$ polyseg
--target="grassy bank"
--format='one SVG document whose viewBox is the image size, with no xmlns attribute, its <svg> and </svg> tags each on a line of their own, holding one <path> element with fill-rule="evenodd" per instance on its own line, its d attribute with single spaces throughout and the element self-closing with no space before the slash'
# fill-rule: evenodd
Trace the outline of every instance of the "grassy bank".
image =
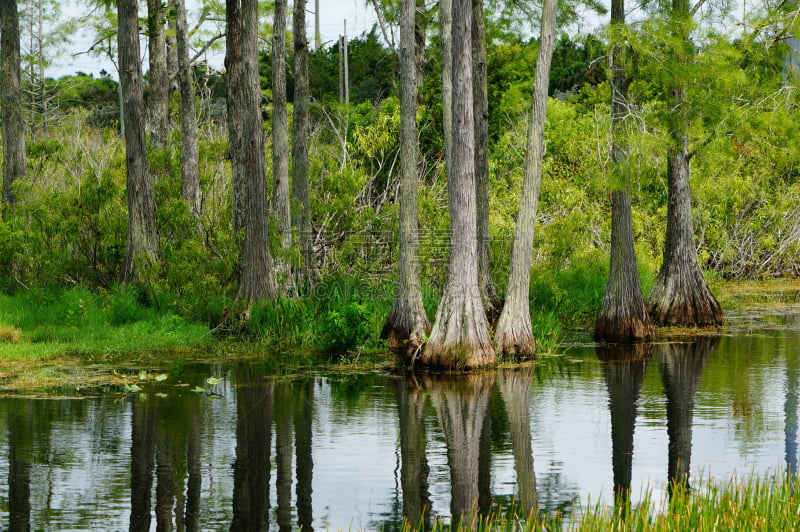
<svg viewBox="0 0 800 532">
<path fill-rule="evenodd" d="M 707 479 L 700 480 L 689 491 L 677 487 L 670 501 L 662 501 L 655 498 L 650 491 L 645 492 L 643 500 L 632 507 L 624 508 L 599 505 L 586 509 L 575 519 L 566 519 L 561 516 L 540 516 L 529 518 L 497 512 L 484 516 L 474 514 L 464 520 L 464 524 L 452 527 L 436 521 L 430 529 L 434 531 L 497 531 L 522 532 L 563 530 L 569 532 L 634 531 L 645 532 L 726 531 L 771 531 L 800 529 L 800 498 L 796 492 L 797 477 L 778 472 L 773 474 L 745 479 L 733 478 L 723 482 Z M 428 530 L 424 525 L 416 526 L 406 522 L 403 530 Z"/>
<path fill-rule="evenodd" d="M 247 324 L 229 323 L 230 331 L 219 328 L 221 310 L 200 324 L 175 298 L 140 287 L 116 287 L 109 290 L 91 290 L 86 288 L 21 290 L 14 295 L 0 295 L 0 388 L 31 388 L 77 381 L 92 383 L 111 368 L 152 366 L 176 358 L 210 358 L 223 359 L 293 353 L 338 353 L 345 362 L 358 363 L 364 353 L 388 353 L 387 346 L 379 337 L 384 320 L 392 305 L 393 289 L 392 283 L 376 283 L 339 276 L 324 279 L 309 294 L 254 306 Z M 581 265 L 556 273 L 534 272 L 531 293 L 531 303 L 534 332 L 540 352 L 552 352 L 576 330 L 589 331 L 603 297 L 606 273 L 602 266 Z M 739 283 L 715 283 L 714 289 L 726 309 L 742 309 L 792 301 L 800 291 L 798 280 Z M 434 317 L 440 288 L 428 285 L 423 289 L 427 315 Z M 92 363 L 107 366 L 104 370 L 91 370 Z"/>
</svg>

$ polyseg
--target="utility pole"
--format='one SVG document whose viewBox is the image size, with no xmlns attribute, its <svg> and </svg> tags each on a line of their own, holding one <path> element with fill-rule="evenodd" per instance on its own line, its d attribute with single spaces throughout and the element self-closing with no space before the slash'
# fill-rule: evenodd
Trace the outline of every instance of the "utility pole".
<svg viewBox="0 0 800 532">
<path fill-rule="evenodd" d="M 339 67 L 338 73 L 339 73 L 338 85 L 339 91 L 339 102 L 340 104 L 344 103 L 344 40 L 341 34 L 338 39 L 338 45 Z"/>
<path fill-rule="evenodd" d="M 319 0 L 315 0 L 315 51 L 319 51 L 321 48 L 321 43 L 320 20 L 320 14 Z"/>
<path fill-rule="evenodd" d="M 344 21 L 344 34 L 343 38 L 344 42 L 344 89 L 345 105 L 349 106 L 350 93 L 349 86 L 349 77 L 348 54 L 348 44 L 347 29 L 346 18 Z"/>
</svg>

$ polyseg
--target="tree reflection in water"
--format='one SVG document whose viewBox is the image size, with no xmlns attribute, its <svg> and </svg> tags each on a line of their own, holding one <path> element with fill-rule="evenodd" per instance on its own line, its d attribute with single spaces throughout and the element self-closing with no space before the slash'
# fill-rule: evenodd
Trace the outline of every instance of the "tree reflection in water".
<svg viewBox="0 0 800 532">
<path fill-rule="evenodd" d="M 451 481 L 451 509 L 452 523 L 456 524 L 469 517 L 479 498 L 479 475 L 480 443 L 488 410 L 490 394 L 495 378 L 494 372 L 481 372 L 451 377 L 444 375 L 425 375 L 422 380 L 435 408 L 444 434 L 447 447 L 447 458 Z"/>
<path fill-rule="evenodd" d="M 516 480 L 516 502 L 523 516 L 532 517 L 538 513 L 538 500 L 532 448 L 530 414 L 531 388 L 533 377 L 531 369 L 526 367 L 518 370 L 499 371 L 497 381 L 498 387 L 502 396 L 509 422 Z"/>
<path fill-rule="evenodd" d="M 692 427 L 695 395 L 706 363 L 719 343 L 720 336 L 696 336 L 685 341 L 664 343 L 656 345 L 656 356 L 658 360 L 667 401 L 667 429 L 669 438 L 668 457 L 668 476 L 670 494 L 677 483 L 687 488 L 690 471 L 692 440 Z"/>
<path fill-rule="evenodd" d="M 201 463 L 202 443 L 202 398 L 199 394 L 186 392 L 182 394 L 175 393 L 168 399 L 152 394 L 140 394 L 131 396 L 132 425 L 131 440 L 131 510 L 129 531 L 150 531 L 153 512 L 156 518 L 156 530 L 161 531 L 177 530 L 191 532 L 198 530 L 199 524 L 202 481 Z M 156 482 L 156 502 L 155 513 L 151 508 L 152 492 L 154 478 Z"/>
<path fill-rule="evenodd" d="M 636 343 L 632 344 L 608 344 L 596 346 L 596 353 L 601 363 L 601 367 L 608 391 L 611 422 L 613 481 L 614 489 L 615 506 L 618 512 L 627 512 L 631 487 L 634 434 L 638 402 L 647 363 L 653 351 L 653 346 L 649 343 Z"/>
<path fill-rule="evenodd" d="M 425 394 L 419 381 L 412 375 L 405 379 L 396 379 L 396 397 L 399 413 L 400 453 L 401 459 L 400 473 L 402 490 L 403 516 L 410 524 L 422 530 L 429 530 L 431 526 L 431 504 L 428 483 L 429 468 L 426 455 L 427 447 L 427 438 L 425 424 Z"/>
<path fill-rule="evenodd" d="M 236 438 L 236 459 L 233 466 L 234 485 L 233 492 L 233 520 L 231 526 L 232 531 L 246 530 L 251 531 L 267 530 L 269 522 L 269 495 L 271 435 L 274 399 L 274 384 L 271 380 L 264 384 L 262 375 L 251 366 L 246 366 L 238 370 Z"/>
</svg>

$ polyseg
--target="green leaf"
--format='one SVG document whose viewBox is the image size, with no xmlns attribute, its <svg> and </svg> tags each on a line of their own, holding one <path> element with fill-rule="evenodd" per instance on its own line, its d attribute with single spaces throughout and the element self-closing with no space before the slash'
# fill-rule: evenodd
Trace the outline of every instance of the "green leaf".
<svg viewBox="0 0 800 532">
<path fill-rule="evenodd" d="M 222 381 L 219 379 L 214 377 L 210 377 L 206 379 L 206 383 L 209 385 L 216 385 L 220 383 Z"/>
<path fill-rule="evenodd" d="M 130 385 L 125 384 L 124 386 L 124 390 L 125 392 L 134 393 L 141 391 L 142 388 L 136 384 Z"/>
<path fill-rule="evenodd" d="M 202 393 L 206 391 L 206 389 L 202 387 L 198 386 L 195 387 L 195 388 L 191 390 L 192 392 L 197 393 Z"/>
<path fill-rule="evenodd" d="M 168 378 L 168 374 L 164 373 L 163 373 L 155 376 L 155 380 L 158 382 L 162 382 L 166 380 Z"/>
</svg>

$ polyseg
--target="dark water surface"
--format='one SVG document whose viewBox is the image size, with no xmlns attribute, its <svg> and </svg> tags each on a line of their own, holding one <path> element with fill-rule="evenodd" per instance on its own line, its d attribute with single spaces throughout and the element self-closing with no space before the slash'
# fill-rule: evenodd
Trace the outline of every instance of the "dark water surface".
<svg viewBox="0 0 800 532">
<path fill-rule="evenodd" d="M 629 489 L 635 503 L 645 486 L 661 498 L 672 475 L 724 478 L 796 468 L 800 374 L 800 309 L 794 307 L 732 316 L 723 334 L 616 350 L 587 344 L 570 347 L 566 355 L 529 368 L 482 373 L 453 379 L 424 376 L 413 379 L 385 374 L 274 376 L 258 365 L 190 367 L 160 383 L 149 379 L 139 394 L 110 392 L 95 397 L 50 399 L 0 398 L 0 529 L 95 530 L 183 530 L 398 529 L 403 516 L 426 520 L 460 513 L 473 505 L 573 513 L 589 501 L 613 501 L 614 490 Z M 200 384 L 207 392 L 191 391 Z"/>
</svg>

